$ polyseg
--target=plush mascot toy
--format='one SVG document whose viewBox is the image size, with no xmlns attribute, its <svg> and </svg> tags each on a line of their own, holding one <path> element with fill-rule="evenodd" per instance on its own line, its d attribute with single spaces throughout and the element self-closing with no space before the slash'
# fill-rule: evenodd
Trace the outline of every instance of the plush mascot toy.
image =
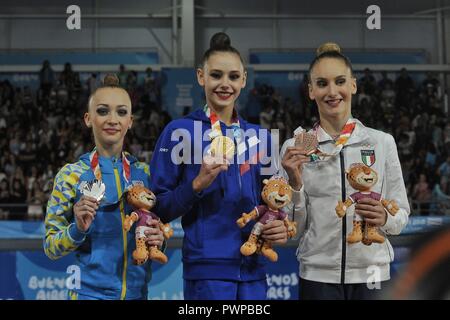
<svg viewBox="0 0 450 320">
<path fill-rule="evenodd" d="M 268 205 L 261 205 L 256 207 L 249 213 L 243 213 L 241 218 L 237 220 L 238 227 L 242 228 L 251 220 L 257 220 L 252 230 L 247 242 L 242 245 L 240 249 L 241 253 L 245 256 L 253 255 L 256 252 L 262 254 L 273 262 L 278 261 L 278 255 L 272 248 L 270 243 L 263 241 L 260 237 L 263 225 L 275 220 L 283 220 L 288 232 L 288 238 L 293 237 L 296 233 L 296 222 L 289 222 L 286 212 L 279 210 L 291 202 L 292 196 L 291 188 L 285 179 L 281 177 L 274 176 L 268 180 L 266 179 L 263 181 L 264 185 L 262 192 L 262 199 Z"/>
<path fill-rule="evenodd" d="M 129 231 L 134 223 L 137 222 L 137 226 L 135 231 L 136 243 L 136 249 L 132 252 L 133 259 L 135 264 L 140 265 L 144 264 L 149 259 L 165 264 L 168 260 L 167 256 L 159 250 L 157 246 L 147 246 L 145 231 L 149 229 L 146 222 L 155 218 L 159 223 L 159 227 L 162 231 L 165 239 L 169 239 L 173 235 L 173 231 L 169 224 L 163 224 L 157 215 L 150 211 L 154 206 L 156 202 L 156 197 L 152 191 L 140 185 L 135 185 L 128 190 L 127 199 L 128 203 L 136 210 L 125 217 L 124 226 L 125 231 Z"/>
<path fill-rule="evenodd" d="M 335 209 L 337 214 L 340 218 L 344 217 L 348 208 L 359 200 L 365 198 L 371 198 L 381 202 L 384 207 L 393 217 L 397 212 L 399 208 L 396 202 L 392 200 L 381 199 L 381 194 L 371 191 L 371 188 L 378 182 L 378 175 L 373 169 L 361 163 L 353 163 L 350 167 L 347 173 L 347 179 L 352 188 L 359 191 L 350 195 L 345 201 L 346 202 L 339 201 Z M 370 245 L 374 242 L 377 243 L 383 243 L 385 240 L 384 236 L 379 233 L 377 227 L 365 222 L 362 216 L 355 213 L 352 232 L 347 237 L 347 242 L 351 244 L 362 241 L 363 244 Z"/>
</svg>

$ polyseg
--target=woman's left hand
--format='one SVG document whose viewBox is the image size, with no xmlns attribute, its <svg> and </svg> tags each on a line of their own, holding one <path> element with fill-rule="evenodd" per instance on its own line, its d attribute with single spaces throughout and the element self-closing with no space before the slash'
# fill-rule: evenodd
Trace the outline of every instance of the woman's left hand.
<svg viewBox="0 0 450 320">
<path fill-rule="evenodd" d="M 261 237 L 265 240 L 270 242 L 272 244 L 285 244 L 287 241 L 287 229 L 283 221 L 279 220 L 275 220 L 275 221 L 268 222 L 267 224 L 263 225 Z"/>
<path fill-rule="evenodd" d="M 371 198 L 364 198 L 359 200 L 355 207 L 355 214 L 358 214 L 363 217 L 366 222 L 372 224 L 376 226 L 385 226 L 387 218 L 387 213 L 382 205 L 380 201 L 375 200 Z"/>
<path fill-rule="evenodd" d="M 159 248 L 161 248 L 163 244 L 164 239 L 162 230 L 159 227 L 159 223 L 160 222 L 155 219 L 149 219 L 149 221 L 147 221 L 147 226 L 151 229 L 145 230 L 145 234 L 147 238 L 146 243 L 150 246 L 156 246 Z"/>
</svg>

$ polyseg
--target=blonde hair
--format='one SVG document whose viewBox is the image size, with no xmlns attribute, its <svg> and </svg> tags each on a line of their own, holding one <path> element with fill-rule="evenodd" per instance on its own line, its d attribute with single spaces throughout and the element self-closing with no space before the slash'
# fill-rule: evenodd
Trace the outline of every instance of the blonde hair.
<svg viewBox="0 0 450 320">
<path fill-rule="evenodd" d="M 321 59 L 326 58 L 333 58 L 338 59 L 344 62 L 349 69 L 350 69 L 351 75 L 353 75 L 353 71 L 351 63 L 348 57 L 342 54 L 341 49 L 339 45 L 333 42 L 326 42 L 319 46 L 316 50 L 316 56 L 311 63 L 309 69 L 309 79 L 311 79 L 310 75 L 313 68 Z"/>
<path fill-rule="evenodd" d="M 330 52 L 334 52 L 341 53 L 341 49 L 339 45 L 333 42 L 326 42 L 318 47 L 316 51 L 316 56 L 319 56 L 325 53 Z"/>
</svg>

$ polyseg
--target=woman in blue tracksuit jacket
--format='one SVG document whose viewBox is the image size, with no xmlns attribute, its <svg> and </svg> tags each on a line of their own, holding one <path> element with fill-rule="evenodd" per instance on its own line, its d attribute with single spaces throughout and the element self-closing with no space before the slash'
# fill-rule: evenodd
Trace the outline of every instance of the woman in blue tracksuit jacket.
<svg viewBox="0 0 450 320">
<path fill-rule="evenodd" d="M 45 223 L 46 232 L 44 244 L 45 254 L 52 259 L 57 259 L 75 251 L 77 264 L 80 269 L 79 278 L 74 280 L 69 290 L 69 298 L 74 299 L 146 299 L 148 282 L 151 276 L 150 263 L 139 266 L 133 265 L 131 255 L 135 247 L 134 232 L 124 232 L 123 225 L 125 215 L 131 212 L 132 208 L 127 205 L 123 193 L 131 184 L 142 184 L 148 187 L 150 175 L 148 165 L 137 161 L 133 156 L 122 151 L 124 136 L 132 124 L 131 103 L 128 93 L 118 85 L 118 78 L 114 75 L 107 75 L 104 81 L 104 85 L 95 91 L 89 99 L 89 109 L 84 118 L 87 126 L 92 128 L 96 146 L 94 150 L 81 156 L 78 162 L 65 165 L 58 173 L 55 179 L 54 188 L 48 202 Z M 90 182 L 95 179 L 101 180 L 106 188 L 104 199 L 99 203 L 93 198 L 81 194 L 80 190 L 86 182 Z M 162 246 L 162 232 L 156 226 L 156 221 L 151 222 L 146 232 L 149 244 Z"/>
<path fill-rule="evenodd" d="M 252 228 L 251 224 L 241 230 L 235 222 L 245 212 L 249 212 L 260 203 L 260 194 L 262 189 L 263 167 L 262 163 L 266 160 L 266 165 L 270 165 L 270 137 L 267 131 L 248 123 L 238 116 L 234 106 L 241 89 L 245 86 L 246 75 L 239 52 L 230 45 L 230 40 L 226 34 L 218 33 L 212 37 L 210 48 L 204 55 L 202 66 L 196 71 L 199 84 L 204 87 L 207 105 L 183 118 L 170 122 L 159 137 L 150 166 L 152 172 L 151 187 L 158 199 L 155 211 L 163 221 L 170 221 L 181 216 L 184 231 L 183 256 L 184 296 L 187 300 L 197 299 L 266 299 L 266 283 L 265 258 L 260 256 L 243 257 L 240 252 L 240 247 L 246 240 Z M 229 163 L 217 161 L 212 163 L 204 160 L 203 155 L 209 153 L 213 138 L 222 137 L 231 137 L 229 141 L 234 141 L 236 151 Z M 262 236 L 276 244 L 287 242 L 286 228 L 279 220 L 266 225 Z"/>
</svg>

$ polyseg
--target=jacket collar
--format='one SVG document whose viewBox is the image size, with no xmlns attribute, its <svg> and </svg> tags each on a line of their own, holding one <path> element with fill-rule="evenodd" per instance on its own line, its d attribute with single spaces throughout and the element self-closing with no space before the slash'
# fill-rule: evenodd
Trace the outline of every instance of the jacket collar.
<svg viewBox="0 0 450 320">
<path fill-rule="evenodd" d="M 354 130 L 352 134 L 346 144 L 347 145 L 349 145 L 364 142 L 362 141 L 370 140 L 370 137 L 368 132 L 368 128 L 363 125 L 358 119 L 353 119 L 356 121 L 356 125 Z M 317 138 L 319 143 L 321 144 L 333 141 L 333 138 L 319 125 L 317 129 Z"/>
</svg>

